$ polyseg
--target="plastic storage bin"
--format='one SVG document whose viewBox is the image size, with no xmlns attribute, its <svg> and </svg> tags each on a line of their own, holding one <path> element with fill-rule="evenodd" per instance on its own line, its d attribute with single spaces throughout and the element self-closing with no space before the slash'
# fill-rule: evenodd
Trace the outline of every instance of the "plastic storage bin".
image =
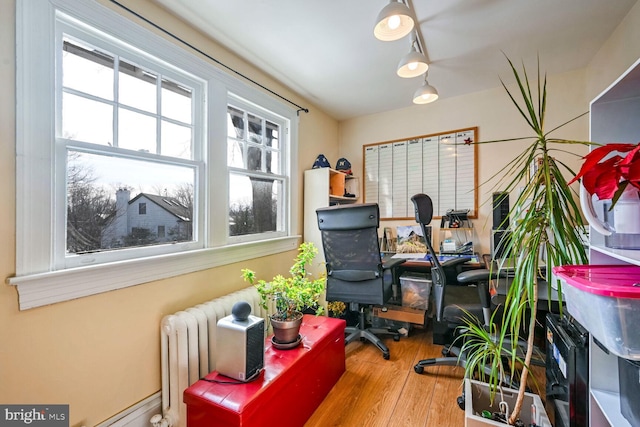
<svg viewBox="0 0 640 427">
<path fill-rule="evenodd" d="M 569 313 L 580 323 L 600 342 L 611 352 L 623 358 L 640 361 L 640 266 L 622 265 L 573 265 L 567 266 L 553 267 L 553 271 L 563 282 L 563 291 Z"/>
<path fill-rule="evenodd" d="M 621 358 L 618 361 L 619 384 L 620 390 L 620 409 L 622 414 L 632 426 L 636 426 L 640 425 L 640 399 L 637 398 L 640 393 L 640 362 L 636 362 Z"/>
<path fill-rule="evenodd" d="M 427 310 L 432 282 L 426 275 L 410 274 L 405 273 L 400 276 L 400 281 L 402 296 L 402 306 L 408 307 L 416 309 Z"/>
</svg>

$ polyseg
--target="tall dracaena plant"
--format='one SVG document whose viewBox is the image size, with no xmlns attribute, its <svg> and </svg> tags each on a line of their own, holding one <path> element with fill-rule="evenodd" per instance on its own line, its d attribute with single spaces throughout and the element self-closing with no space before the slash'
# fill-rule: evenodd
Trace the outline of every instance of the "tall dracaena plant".
<svg viewBox="0 0 640 427">
<path fill-rule="evenodd" d="M 537 73 L 537 91 L 534 96 L 525 67 L 520 74 L 508 57 L 507 58 L 519 90 L 512 92 L 501 79 L 502 85 L 512 102 L 533 132 L 535 136 L 480 142 L 485 143 L 530 140 L 530 144 L 495 175 L 502 175 L 496 186 L 503 187 L 507 193 L 518 192 L 517 198 L 510 211 L 511 224 L 510 233 L 504 243 L 505 257 L 514 260 L 513 282 L 508 289 L 501 326 L 496 329 L 496 334 L 483 334 L 485 341 L 491 339 L 493 343 L 482 346 L 476 340 L 482 336 L 469 328 L 466 335 L 474 335 L 475 350 L 470 344 L 464 349 L 481 355 L 502 354 L 510 358 L 511 376 L 515 375 L 515 367 L 519 364 L 525 366 L 520 372 L 518 398 L 509 419 L 509 424 L 513 424 L 519 416 L 523 401 L 534 344 L 535 315 L 538 305 L 538 287 L 541 279 L 546 280 L 547 294 L 551 297 L 552 287 L 551 266 L 588 262 L 586 251 L 580 236 L 584 225 L 576 202 L 577 196 L 565 180 L 563 172 L 571 176 L 575 175 L 568 165 L 553 156 L 560 152 L 569 152 L 565 149 L 572 144 L 589 145 L 588 141 L 576 141 L 550 137 L 550 133 L 582 116 L 572 119 L 548 132 L 544 130 L 547 96 L 546 75 L 541 77 L 539 63 Z M 516 351 L 517 339 L 506 341 L 506 337 L 519 337 L 523 331 L 526 336 L 527 347 L 523 360 Z M 504 377 L 502 364 L 494 364 L 491 384 L 493 397 L 500 379 Z M 486 358 L 478 356 L 466 368 L 468 376 L 486 362 Z M 532 173 L 531 165 L 538 166 Z"/>
</svg>

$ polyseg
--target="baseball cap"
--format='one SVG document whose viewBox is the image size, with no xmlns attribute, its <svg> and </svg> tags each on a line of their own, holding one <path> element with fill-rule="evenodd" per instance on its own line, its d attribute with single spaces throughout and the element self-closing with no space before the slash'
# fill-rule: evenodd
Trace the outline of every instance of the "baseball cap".
<svg viewBox="0 0 640 427">
<path fill-rule="evenodd" d="M 330 164 L 326 157 L 322 154 L 319 154 L 316 159 L 312 167 L 312 169 L 321 168 L 330 168 Z"/>
<path fill-rule="evenodd" d="M 336 166 L 336 170 L 340 171 L 349 175 L 352 175 L 351 164 L 346 158 L 341 158 L 337 161 Z"/>
</svg>

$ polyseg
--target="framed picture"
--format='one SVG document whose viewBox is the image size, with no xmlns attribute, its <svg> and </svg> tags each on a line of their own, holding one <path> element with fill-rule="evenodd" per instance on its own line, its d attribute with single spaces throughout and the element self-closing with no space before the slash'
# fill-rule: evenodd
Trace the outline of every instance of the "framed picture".
<svg viewBox="0 0 640 427">
<path fill-rule="evenodd" d="M 426 253 L 428 252 L 426 243 L 423 235 L 422 228 L 418 225 L 412 225 L 410 226 L 398 226 L 396 230 L 397 234 L 397 238 L 396 253 Z M 432 241 L 432 227 L 428 225 L 427 230 L 428 237 L 430 244 Z"/>
</svg>

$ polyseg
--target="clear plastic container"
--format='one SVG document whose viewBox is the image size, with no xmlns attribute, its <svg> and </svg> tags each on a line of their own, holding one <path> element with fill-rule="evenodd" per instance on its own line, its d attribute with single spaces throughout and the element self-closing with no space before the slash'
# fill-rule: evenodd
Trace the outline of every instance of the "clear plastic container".
<svg viewBox="0 0 640 427">
<path fill-rule="evenodd" d="M 640 266 L 624 265 L 572 265 L 566 266 L 554 267 L 553 272 L 563 281 L 562 289 L 568 312 L 611 352 L 623 358 L 634 360 L 640 360 Z"/>
<path fill-rule="evenodd" d="M 625 204 L 621 201 L 611 210 L 611 202 L 604 202 L 604 222 L 608 224 L 614 230 L 611 235 L 605 236 L 605 246 L 610 248 L 619 249 L 631 249 L 636 250 L 640 249 L 640 219 L 638 216 L 638 204 Z"/>
<path fill-rule="evenodd" d="M 402 305 L 408 307 L 416 309 L 427 310 L 429 305 L 429 299 L 432 283 L 432 282 L 426 275 L 408 274 L 406 273 L 401 275 L 400 280 L 402 296 Z"/>
</svg>

